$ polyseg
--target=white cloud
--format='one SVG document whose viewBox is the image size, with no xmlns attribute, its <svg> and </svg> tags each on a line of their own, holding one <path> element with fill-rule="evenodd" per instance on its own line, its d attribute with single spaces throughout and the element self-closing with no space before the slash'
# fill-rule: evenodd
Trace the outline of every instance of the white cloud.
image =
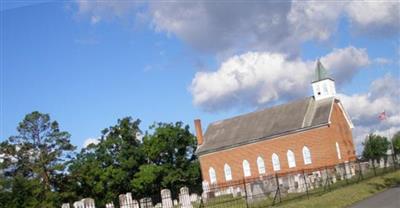
<svg viewBox="0 0 400 208">
<path fill-rule="evenodd" d="M 191 84 L 190 89 L 193 96 L 193 103 L 197 106 L 207 111 L 216 111 L 229 108 L 242 106 L 246 107 L 263 106 L 275 102 L 289 100 L 306 95 L 310 88 L 310 83 L 313 79 L 315 64 L 315 60 L 288 59 L 284 54 L 274 53 L 249 52 L 238 56 L 232 57 L 223 62 L 218 70 L 213 72 L 197 72 Z M 322 62 L 332 71 L 333 77 L 338 76 L 340 78 L 345 77 L 346 81 L 350 81 L 356 71 L 369 64 L 368 56 L 365 50 L 351 47 L 340 49 L 336 49 L 331 53 L 321 58 Z M 344 82 L 338 82 L 339 86 Z"/>
<path fill-rule="evenodd" d="M 361 33 L 365 35 L 380 36 L 391 36 L 400 34 L 400 5 L 399 1 L 394 0 L 394 1 L 387 0 L 381 1 L 370 1 L 364 0 L 362 1 L 351 1 L 345 9 L 347 13 L 356 32 Z"/>
<path fill-rule="evenodd" d="M 192 46 L 202 51 L 233 54 L 239 50 L 244 49 L 266 49 L 276 51 L 290 50 L 292 49 L 284 39 L 290 35 L 287 24 L 286 16 L 290 9 L 290 2 L 283 2 L 279 3 L 273 2 L 238 2 L 232 3 L 201 1 L 194 1 L 190 2 L 177 2 L 173 3 L 151 2 L 149 12 L 154 28 L 158 31 L 163 31 L 175 35 Z"/>
<path fill-rule="evenodd" d="M 337 30 L 339 21 L 343 17 L 349 20 L 352 31 L 357 35 L 370 36 L 392 36 L 399 35 L 400 27 L 399 1 L 289 1 L 277 2 L 273 1 L 255 2 L 214 2 L 206 0 L 192 1 L 176 1 L 172 2 L 154 1 L 143 2 L 123 1 L 78 0 L 78 14 L 84 16 L 88 15 L 93 24 L 105 19 L 120 18 L 126 16 L 132 19 L 138 19 L 146 21 L 157 31 L 176 36 L 198 50 L 217 54 L 224 57 L 250 50 L 255 51 L 265 51 L 283 53 L 295 56 L 299 53 L 301 43 L 311 40 L 324 41 L 329 40 Z"/>
<path fill-rule="evenodd" d="M 381 57 L 377 57 L 379 58 L 375 58 L 373 61 L 374 63 L 381 66 L 386 65 L 392 64 L 394 62 L 390 59 L 385 58 Z"/>
<path fill-rule="evenodd" d="M 353 47 L 348 47 L 346 48 L 338 49 L 334 49 L 331 53 L 321 58 L 322 63 L 326 63 L 326 68 L 332 69 L 333 76 L 337 84 L 341 85 L 342 83 L 349 82 L 360 68 L 364 67 L 370 64 L 370 61 L 366 49 L 361 49 Z"/>
<path fill-rule="evenodd" d="M 339 18 L 342 12 L 345 7 L 346 3 L 345 1 L 293 1 L 291 9 L 287 16 L 290 24 L 291 29 L 291 33 L 296 37 L 301 37 L 300 41 L 301 40 L 308 40 L 313 39 L 322 40 L 326 40 L 330 38 L 332 33 L 336 30 Z"/>
<path fill-rule="evenodd" d="M 98 144 L 100 142 L 99 139 L 93 138 L 89 138 L 85 140 L 83 146 L 85 148 L 89 146 L 91 144 Z"/>
</svg>

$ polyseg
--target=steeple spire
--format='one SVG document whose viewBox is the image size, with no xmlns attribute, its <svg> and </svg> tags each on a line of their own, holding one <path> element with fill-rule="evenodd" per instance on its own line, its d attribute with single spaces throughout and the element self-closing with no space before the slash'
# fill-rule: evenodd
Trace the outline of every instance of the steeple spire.
<svg viewBox="0 0 400 208">
<path fill-rule="evenodd" d="M 315 80 L 313 81 L 320 81 L 324 79 L 329 78 L 328 76 L 328 72 L 325 68 L 320 61 L 320 58 L 319 60 L 318 58 L 317 63 L 315 70 Z"/>
<path fill-rule="evenodd" d="M 315 100 L 318 100 L 330 97 L 334 97 L 336 93 L 335 84 L 333 79 L 329 77 L 328 71 L 325 68 L 322 64 L 320 60 L 318 58 L 317 63 L 315 70 L 315 78 L 312 84 L 314 95 Z"/>
</svg>

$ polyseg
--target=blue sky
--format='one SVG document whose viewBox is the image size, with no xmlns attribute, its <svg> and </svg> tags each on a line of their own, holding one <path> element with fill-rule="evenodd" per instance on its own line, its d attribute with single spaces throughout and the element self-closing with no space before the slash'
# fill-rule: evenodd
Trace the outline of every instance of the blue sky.
<svg viewBox="0 0 400 208">
<path fill-rule="evenodd" d="M 269 14 L 277 16 L 300 15 L 294 12 L 294 7 L 277 4 L 266 5 L 265 12 L 260 24 L 240 25 L 239 21 L 228 21 L 229 17 L 211 14 L 217 6 L 205 3 L 200 11 L 188 4 L 172 3 L 165 5 L 151 2 L 134 5 L 124 2 L 61 2 L 18 4 L 6 1 L 2 3 L 1 16 L 2 61 L 1 66 L 1 118 L 0 141 L 16 134 L 16 126 L 27 113 L 37 110 L 48 114 L 60 123 L 62 129 L 72 133 L 72 143 L 81 147 L 86 139 L 99 137 L 102 129 L 115 124 L 118 118 L 129 116 L 142 120 L 142 131 L 154 122 L 170 122 L 181 121 L 192 126 L 193 119 L 201 117 L 204 130 L 210 122 L 276 104 L 311 95 L 309 75 L 314 69 L 314 61 L 319 57 L 330 68 L 338 83 L 337 89 L 356 126 L 355 137 L 361 137 L 372 128 L 383 132 L 388 129 L 398 130 L 400 126 L 400 111 L 391 107 L 399 104 L 397 84 L 380 86 L 390 81 L 395 83 L 399 81 L 399 20 L 386 21 L 385 14 L 377 15 L 374 21 L 351 14 L 353 7 L 347 5 L 342 14 L 326 14 L 327 18 L 309 20 L 298 18 L 291 21 L 300 21 L 301 28 L 295 30 L 289 25 L 270 26 L 274 32 L 285 34 L 274 37 L 270 30 Z M 384 125 L 373 120 L 383 107 L 394 117 Z M 228 6 L 224 10 L 231 10 L 239 16 L 254 9 L 251 5 L 239 12 L 236 7 Z M 239 84 L 225 77 L 232 73 L 238 73 L 244 77 Z M 275 87 L 281 82 L 287 80 L 294 88 Z M 269 60 L 265 66 L 252 65 L 254 59 L 260 61 Z M 370 108 L 368 114 L 356 108 L 358 104 Z M 304 31 L 313 21 L 326 22 Z M 266 75 L 255 79 L 246 73 Z M 254 21 L 251 16 L 243 15 L 242 20 Z M 197 16 L 205 11 L 204 22 Z M 281 62 L 278 68 L 270 62 Z M 376 93 L 385 88 L 388 93 Z M 292 70 L 286 71 L 285 65 Z"/>
</svg>

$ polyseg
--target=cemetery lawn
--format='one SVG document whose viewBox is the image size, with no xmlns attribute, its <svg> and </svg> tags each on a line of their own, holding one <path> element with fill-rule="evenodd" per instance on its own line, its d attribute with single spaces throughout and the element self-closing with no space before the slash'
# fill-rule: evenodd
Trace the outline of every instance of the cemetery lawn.
<svg viewBox="0 0 400 208">
<path fill-rule="evenodd" d="M 292 200 L 276 205 L 276 207 L 285 208 L 302 208 L 309 207 L 313 208 L 326 207 L 333 207 L 337 208 L 342 207 L 346 207 L 371 196 L 379 192 L 381 192 L 395 185 L 400 184 L 400 169 L 398 171 L 375 177 L 365 180 L 355 184 L 333 190 L 334 191 L 313 195 L 311 195 L 309 199 L 305 198 L 300 199 L 296 200 Z"/>
</svg>

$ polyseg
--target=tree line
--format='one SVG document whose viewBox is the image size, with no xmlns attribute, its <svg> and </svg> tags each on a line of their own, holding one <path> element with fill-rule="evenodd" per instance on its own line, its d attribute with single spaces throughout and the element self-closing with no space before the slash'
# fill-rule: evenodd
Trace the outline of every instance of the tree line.
<svg viewBox="0 0 400 208">
<path fill-rule="evenodd" d="M 196 146 L 196 137 L 189 132 L 189 127 L 181 122 L 171 123 L 156 123 L 149 127 L 149 131 L 144 132 L 139 128 L 140 120 L 129 117 L 120 119 L 116 124 L 101 131 L 101 136 L 98 144 L 90 144 L 78 152 L 70 140 L 71 135 L 67 132 L 61 130 L 57 121 L 52 121 L 49 115 L 34 111 L 27 115 L 19 124 L 17 128 L 18 135 L 11 137 L 0 144 L 0 207 L 58 207 L 64 202 L 71 202 L 86 197 L 94 198 L 98 205 L 103 206 L 108 202 L 116 200 L 121 193 L 132 192 L 133 196 L 140 197 L 158 195 L 162 188 L 169 188 L 175 195 L 180 187 L 187 186 L 194 192 L 201 192 L 201 179 L 199 163 L 194 153 Z"/>
<path fill-rule="evenodd" d="M 189 130 L 189 126 L 181 122 L 171 123 L 156 123 L 150 126 L 148 131 L 144 132 L 139 128 L 140 120 L 129 117 L 120 119 L 116 124 L 101 131 L 101 136 L 98 144 L 91 144 L 79 151 L 70 141 L 71 134 L 61 130 L 57 121 L 52 121 L 48 115 L 36 111 L 26 115 L 17 127 L 18 135 L 12 136 L 5 141 L 0 143 L 0 207 L 58 207 L 64 202 L 72 202 L 85 197 L 90 197 L 95 199 L 97 205 L 103 206 L 107 203 L 113 201 L 118 205 L 118 194 L 130 192 L 137 198 L 148 196 L 159 196 L 160 190 L 164 188 L 170 189 L 175 198 L 180 187 L 185 186 L 189 187 L 191 191 L 201 193 L 201 179 L 199 162 L 194 153 L 196 146 L 196 138 Z M 391 139 L 375 134 L 369 134 L 363 143 L 364 149 L 361 156 L 365 159 L 378 160 L 387 158 L 387 150 L 392 147 L 396 155 L 400 153 L 400 132 L 397 132 Z"/>
</svg>

